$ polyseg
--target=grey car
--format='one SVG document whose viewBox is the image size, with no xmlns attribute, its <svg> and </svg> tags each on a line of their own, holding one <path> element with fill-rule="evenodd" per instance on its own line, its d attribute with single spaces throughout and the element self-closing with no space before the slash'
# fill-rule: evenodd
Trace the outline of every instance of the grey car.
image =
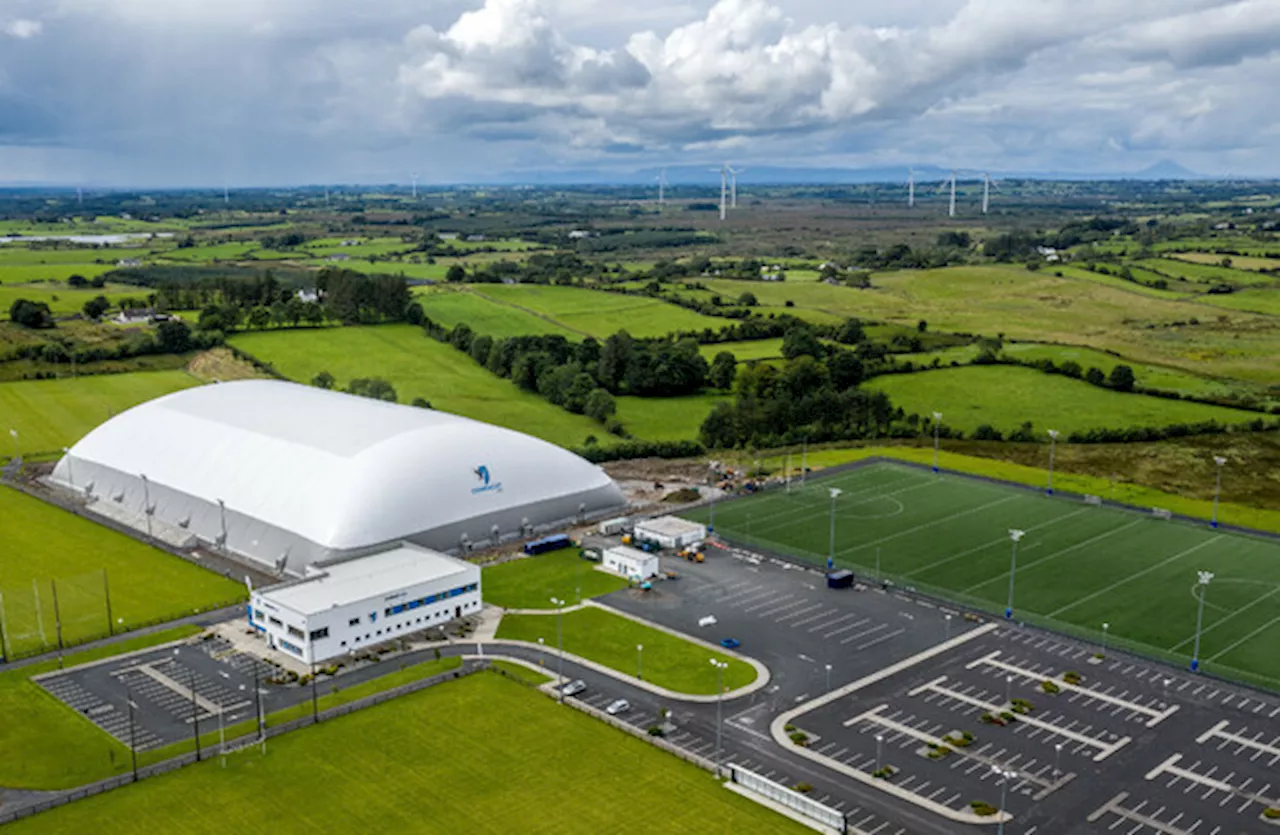
<svg viewBox="0 0 1280 835">
<path fill-rule="evenodd" d="M 563 686 L 561 691 L 564 696 L 575 696 L 585 691 L 587 688 L 586 684 L 581 680 L 574 680 Z"/>
</svg>

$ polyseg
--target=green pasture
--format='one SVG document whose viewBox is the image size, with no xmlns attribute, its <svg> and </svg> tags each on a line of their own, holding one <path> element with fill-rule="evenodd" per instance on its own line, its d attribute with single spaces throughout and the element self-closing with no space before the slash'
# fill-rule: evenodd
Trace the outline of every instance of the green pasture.
<svg viewBox="0 0 1280 835">
<path fill-rule="evenodd" d="M 782 338 L 777 338 L 756 340 L 727 342 L 701 345 L 699 350 L 703 357 L 709 362 L 713 361 L 715 356 L 724 350 L 731 353 L 739 363 L 758 360 L 777 359 L 782 358 Z"/>
<path fill-rule="evenodd" d="M 1215 575 L 1206 597 L 1201 660 L 1208 671 L 1280 687 L 1280 656 L 1273 650 L 1280 637 L 1280 546 L 1269 540 L 1211 530 L 1207 525 L 1155 519 L 1151 514 L 1097 507 L 1005 485 L 888 464 L 877 464 L 811 481 L 804 487 L 716 504 L 716 531 L 724 537 L 826 563 L 831 486 L 844 490 L 836 503 L 836 564 L 874 574 L 877 554 L 882 575 L 1000 614 L 1007 606 L 1011 557 L 1010 528 L 1026 531 L 1018 547 L 1014 607 L 1015 616 L 1084 635 L 1098 635 L 1106 622 L 1113 642 L 1184 664 L 1189 659 L 1195 632 L 1197 570 L 1210 569 Z M 706 509 L 688 514 L 706 522 Z"/>
<path fill-rule="evenodd" d="M 557 645 L 557 619 L 562 619 L 563 643 L 565 651 L 599 663 L 629 675 L 636 676 L 638 664 L 645 680 L 676 692 L 691 694 L 716 694 L 716 672 L 707 661 L 714 659 L 730 663 L 723 673 L 723 686 L 729 691 L 749 684 L 757 678 L 754 668 L 740 660 L 595 606 L 588 606 L 562 615 L 553 613 L 503 616 L 496 638 L 526 641 L 535 644 L 542 638 L 547 651 L 547 662 L 553 672 Z M 637 652 L 637 644 L 644 647 L 642 653 Z"/>
<path fill-rule="evenodd" d="M 444 288 L 417 288 L 414 294 L 428 318 L 446 327 L 452 328 L 465 322 L 474 332 L 497 338 L 530 335 L 559 334 L 574 340 L 580 339 L 581 335 L 545 317 L 495 301 L 466 289 Z"/>
<path fill-rule="evenodd" d="M 75 289 L 65 285 L 61 286 L 42 284 L 0 284 L 0 319 L 7 319 L 12 304 L 19 299 L 46 303 L 54 316 L 66 316 L 81 313 L 84 303 L 102 294 L 115 306 L 122 299 L 133 299 L 144 304 L 147 295 L 153 291 L 147 288 L 115 284 L 109 284 L 102 288 L 91 288 Z"/>
<path fill-rule="evenodd" d="M 545 317 L 572 331 L 602 339 L 624 329 L 635 337 L 654 337 L 681 330 L 719 329 L 733 323 L 728 320 L 703 315 L 656 299 L 568 287 L 544 285 L 495 285 L 473 285 L 472 291 L 486 298 Z"/>
<path fill-rule="evenodd" d="M 244 599 L 245 586 L 10 488 L 0 488 L 0 523 L 7 554 L 15 558 L 0 561 L 0 593 L 3 597 L 4 640 L 9 651 L 17 655 L 57 647 L 56 617 L 60 616 L 63 641 L 70 645 L 108 634 L 106 595 L 109 586 L 111 615 L 116 622 L 113 630 L 130 629 L 160 619 L 176 618 Z M 57 584 L 58 612 L 54 611 L 52 582 Z"/>
<path fill-rule="evenodd" d="M 345 832 L 392 826 L 413 830 L 473 832 L 560 831 L 681 833 L 802 832 L 804 828 L 730 791 L 702 770 L 572 709 L 565 709 L 527 686 L 491 673 L 481 672 L 271 740 L 265 755 L 254 748 L 229 757 L 225 769 L 215 760 L 65 806 L 14 824 L 14 835 L 92 830 L 105 834 L 177 830 L 194 835 L 227 832 L 229 818 L 274 821 L 286 831 Z M 646 803 L 643 798 L 662 798 L 662 803 Z"/>
<path fill-rule="evenodd" d="M 866 383 L 864 387 L 884 392 L 906 412 L 927 415 L 935 411 L 942 412 L 945 424 L 968 432 L 986 423 L 1008 433 L 1027 421 L 1042 429 L 1054 428 L 1066 433 L 1098 428 L 1126 428 L 1136 426 L 1159 426 L 1215 420 L 1222 423 L 1244 423 L 1259 416 L 1254 412 L 1104 389 L 1079 380 L 1014 366 L 966 366 L 876 377 Z"/>
<path fill-rule="evenodd" d="M 717 403 L 733 399 L 728 394 L 700 394 L 666 398 L 623 396 L 616 398 L 617 416 L 622 422 L 628 433 L 635 437 L 650 440 L 696 440 L 703 421 Z"/>
<path fill-rule="evenodd" d="M 1072 278 L 1095 283 L 1105 287 L 1167 301 L 1180 301 L 1203 289 L 1188 285 L 1179 287 L 1175 284 L 1175 289 L 1161 289 L 1136 281 L 1129 281 L 1118 276 L 1101 274 L 1082 268 L 1063 265 L 1054 267 L 1051 274 L 1061 273 L 1063 278 Z M 1133 269 L 1134 276 L 1148 282 L 1154 282 L 1165 277 L 1139 269 Z"/>
<path fill-rule="evenodd" d="M 358 260 L 345 262 L 345 266 L 366 274 L 378 274 L 403 275 L 410 279 L 444 281 L 449 267 L 453 261 L 449 259 L 437 259 L 437 263 L 423 263 L 401 260 L 380 260 L 371 262 Z M 343 262 L 333 266 L 344 266 Z"/>
<path fill-rule="evenodd" d="M 1190 282 L 1205 283 L 1224 283 L 1240 286 L 1280 286 L 1280 280 L 1259 273 L 1246 270 L 1224 267 L 1220 265 L 1200 263 L 1171 258 L 1159 258 L 1134 262 L 1137 264 L 1168 275 L 1172 275 Z"/>
<path fill-rule="evenodd" d="M 1217 253 L 1197 252 L 1166 252 L 1164 257 L 1200 264 L 1220 265 L 1224 257 L 1230 257 L 1233 269 L 1258 271 L 1269 270 L 1280 270 L 1280 258 L 1235 255 L 1226 256 Z"/>
<path fill-rule="evenodd" d="M 522 391 L 509 381 L 497 377 L 454 348 L 425 336 L 421 329 L 407 324 L 238 334 L 231 339 L 232 345 L 268 363 L 290 379 L 308 384 L 319 371 L 327 371 L 336 378 L 340 389 L 357 377 L 382 377 L 395 386 L 400 402 L 407 403 L 416 397 L 426 398 L 434 408 L 521 431 L 566 446 L 581 446 L 588 435 L 606 437 L 599 423 L 564 410 L 531 393 Z"/>
<path fill-rule="evenodd" d="M 205 244 L 184 248 L 175 248 L 164 253 L 162 257 L 166 260 L 197 263 L 238 260 L 244 258 L 250 253 L 258 249 L 260 245 L 255 241 L 234 241 L 221 243 Z"/>
<path fill-rule="evenodd" d="M 117 267 L 114 260 L 107 263 L 52 263 L 48 264 L 32 263 L 11 263 L 0 260 L 0 285 L 44 284 L 49 281 L 65 288 L 67 279 L 73 275 L 79 275 L 87 279 L 92 279 Z"/>
<path fill-rule="evenodd" d="M 81 247 L 50 249 L 33 248 L 17 244 L 0 245 L 0 266 L 7 266 L 102 265 L 113 267 L 122 259 L 144 259 L 150 256 L 153 250 L 149 247 L 140 247 L 136 245 L 125 247 Z M 155 242 L 156 247 L 169 245 L 166 238 L 166 243 Z"/>
<path fill-rule="evenodd" d="M 627 581 L 617 575 L 596 570 L 597 564 L 581 558 L 577 548 L 568 548 L 533 557 L 518 558 L 482 569 L 482 596 L 487 603 L 510 609 L 553 609 L 552 597 L 565 600 L 572 606 L 585 599 L 602 595 L 627 587 Z"/>
<path fill-rule="evenodd" d="M 89 376 L 48 380 L 35 380 L 0 383 L 0 430 L 16 429 L 18 433 L 18 448 L 26 457 L 58 454 L 105 420 L 138 404 L 171 392 L 197 385 L 199 381 L 185 372 L 175 370 Z M 12 450 L 8 437 L 0 439 L 0 458 L 8 457 Z"/>
<path fill-rule="evenodd" d="M 1272 316 L 1280 316 L 1280 281 L 1271 288 L 1252 288 L 1229 294 L 1216 294 L 1203 296 L 1200 301 L 1205 304 L 1229 310 L 1252 312 Z"/>
</svg>

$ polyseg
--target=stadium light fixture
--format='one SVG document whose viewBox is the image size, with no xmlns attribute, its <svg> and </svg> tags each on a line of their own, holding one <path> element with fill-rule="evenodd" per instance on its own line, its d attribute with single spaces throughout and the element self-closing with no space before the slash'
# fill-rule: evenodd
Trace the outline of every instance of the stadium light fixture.
<svg viewBox="0 0 1280 835">
<path fill-rule="evenodd" d="M 1048 495 L 1052 496 L 1054 491 L 1053 484 L 1054 463 L 1055 461 L 1056 441 L 1060 434 L 1059 430 L 1049 429 L 1048 434 L 1051 440 L 1048 475 L 1048 484 L 1047 491 Z"/>
<path fill-rule="evenodd" d="M 993 772 L 1000 778 L 1001 792 L 1001 797 L 997 835 L 1003 835 L 1004 831 L 1005 811 L 1005 807 L 1009 782 L 1013 779 L 1017 777 L 1017 773 L 1012 770 L 1004 771 L 997 766 L 993 766 Z"/>
<path fill-rule="evenodd" d="M 562 614 L 565 601 L 551 596 L 550 602 L 557 607 L 557 630 L 558 652 L 559 656 L 558 661 L 558 677 L 560 681 L 560 702 L 563 703 L 565 697 L 564 690 L 563 662 L 564 658 L 562 631 Z"/>
<path fill-rule="evenodd" d="M 1218 512 L 1222 472 L 1227 459 L 1222 456 L 1214 456 L 1214 461 L 1216 465 L 1216 477 L 1211 525 L 1215 530 L 1218 526 Z"/>
<path fill-rule="evenodd" d="M 1208 587 L 1215 575 L 1211 572 L 1202 570 L 1197 572 L 1197 585 L 1199 602 L 1194 648 L 1190 668 L 1193 672 L 1199 669 L 1199 655 L 1204 605 Z"/>
<path fill-rule="evenodd" d="M 1006 619 L 1011 619 L 1013 611 L 1014 589 L 1014 584 L 1016 573 L 1016 559 L 1018 542 L 1025 536 L 1025 531 L 1018 529 L 1010 529 L 1009 533 L 1012 544 L 1011 564 L 1010 571 L 1008 597 L 1006 611 Z"/>
</svg>

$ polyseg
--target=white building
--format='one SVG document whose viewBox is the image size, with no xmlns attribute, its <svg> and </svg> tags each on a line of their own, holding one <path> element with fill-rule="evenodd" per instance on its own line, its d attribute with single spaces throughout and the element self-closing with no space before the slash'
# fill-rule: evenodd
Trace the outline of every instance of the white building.
<svg viewBox="0 0 1280 835">
<path fill-rule="evenodd" d="M 478 612 L 481 608 L 480 569 L 475 565 L 406 542 L 385 552 L 309 567 L 307 577 L 252 592 L 249 622 L 265 636 L 270 646 L 309 664 L 339 657 Z"/>
<path fill-rule="evenodd" d="M 136 529 L 174 528 L 189 533 L 206 545 L 300 577 L 306 565 L 377 551 L 405 540 L 440 551 L 464 551 L 534 535 L 598 515 L 614 515 L 626 505 L 620 489 L 602 469 L 559 447 L 521 433 L 438 411 L 410 407 L 281 381 L 254 380 L 189 388 L 145 403 L 107 420 L 74 445 L 58 464 L 48 481 L 86 496 L 90 513 L 97 504 L 114 503 L 112 519 L 132 515 Z"/>
<path fill-rule="evenodd" d="M 637 540 L 654 542 L 663 548 L 676 549 L 694 546 L 704 541 L 707 535 L 706 525 L 688 521 L 672 516 L 663 516 L 658 518 L 640 521 L 635 524 L 633 532 Z"/>
<path fill-rule="evenodd" d="M 614 546 L 604 550 L 602 557 L 602 565 L 606 569 L 634 581 L 640 581 L 655 576 L 659 571 L 659 559 L 657 555 L 626 546 Z"/>
</svg>

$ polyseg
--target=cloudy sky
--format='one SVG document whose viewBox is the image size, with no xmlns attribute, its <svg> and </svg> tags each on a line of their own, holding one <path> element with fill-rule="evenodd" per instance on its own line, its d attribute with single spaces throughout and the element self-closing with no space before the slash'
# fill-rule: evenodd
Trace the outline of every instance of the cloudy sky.
<svg viewBox="0 0 1280 835">
<path fill-rule="evenodd" d="M 1280 1 L 1271 0 L 472 0 L 0 0 L 0 181 L 116 185 L 245 185 L 335 182 L 404 182 L 414 170 L 426 181 L 461 182 L 511 172 L 548 182 L 563 170 L 629 171 L 660 165 L 697 165 L 727 158 L 744 165 L 904 166 L 918 164 L 1001 171 L 1135 171 L 1166 158 L 1204 173 L 1280 175 Z"/>
</svg>

